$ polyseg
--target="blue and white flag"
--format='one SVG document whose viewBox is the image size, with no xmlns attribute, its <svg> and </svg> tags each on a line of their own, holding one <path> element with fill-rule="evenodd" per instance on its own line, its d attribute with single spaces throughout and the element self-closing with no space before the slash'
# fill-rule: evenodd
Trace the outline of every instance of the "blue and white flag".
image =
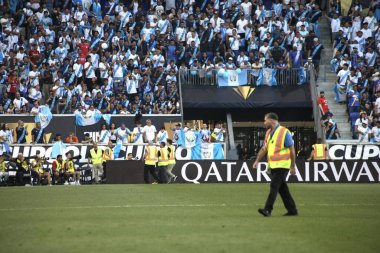
<svg viewBox="0 0 380 253">
<path fill-rule="evenodd" d="M 122 141 L 119 140 L 115 146 L 113 150 L 113 155 L 114 155 L 113 159 L 118 159 L 119 157 L 120 152 L 122 148 Z"/>
<path fill-rule="evenodd" d="M 56 159 L 58 155 L 63 155 L 65 152 L 66 146 L 62 141 L 58 141 L 57 143 L 56 141 L 52 147 L 51 154 L 51 158 L 52 158 Z"/>
<path fill-rule="evenodd" d="M 298 70 L 298 84 L 301 85 L 305 84 L 306 82 L 306 72 L 304 67 L 300 67 Z"/>
<path fill-rule="evenodd" d="M 240 70 L 242 69 L 238 69 L 236 70 L 227 70 L 221 74 L 218 73 L 218 86 L 221 87 L 234 87 L 242 85 L 246 85 L 248 83 L 247 76 L 247 71 L 246 69 Z"/>
<path fill-rule="evenodd" d="M 239 71 L 237 71 L 238 75 L 238 81 L 239 85 L 247 85 L 248 81 L 248 70 L 246 69 L 242 69 Z"/>
<path fill-rule="evenodd" d="M 193 160 L 220 160 L 225 159 L 224 155 L 223 146 L 221 143 L 202 143 L 192 149 L 191 158 Z"/>
<path fill-rule="evenodd" d="M 101 113 L 96 111 L 93 115 L 89 116 L 84 116 L 80 114 L 76 114 L 76 125 L 80 126 L 84 126 L 93 125 L 97 123 L 103 118 L 108 126 L 110 123 L 111 116 L 108 114 L 104 115 Z"/>
<path fill-rule="evenodd" d="M 105 114 L 104 116 L 103 114 L 103 118 L 108 126 L 109 125 L 110 125 L 111 118 L 111 114 Z"/>
<path fill-rule="evenodd" d="M 44 106 L 39 106 L 38 110 L 39 112 L 35 117 L 35 122 L 40 122 L 41 126 L 42 129 L 46 128 L 49 124 L 53 116 L 48 106 L 42 105 Z"/>
<path fill-rule="evenodd" d="M 260 70 L 259 75 L 257 81 L 257 85 L 263 85 L 276 86 L 277 84 L 276 75 L 277 71 L 276 69 L 264 68 Z"/>
</svg>

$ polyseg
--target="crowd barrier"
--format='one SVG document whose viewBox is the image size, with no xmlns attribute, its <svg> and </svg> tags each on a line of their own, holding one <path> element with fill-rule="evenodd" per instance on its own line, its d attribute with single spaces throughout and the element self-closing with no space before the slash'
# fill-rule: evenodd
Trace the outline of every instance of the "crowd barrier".
<svg viewBox="0 0 380 253">
<path fill-rule="evenodd" d="M 198 69 L 196 70 L 180 70 L 178 75 L 181 85 L 188 86 L 218 86 L 218 70 L 214 69 L 214 70 L 207 71 L 204 69 Z M 283 86 L 295 86 L 299 85 L 300 81 L 300 68 L 294 69 L 281 70 L 277 70 L 275 77 L 278 85 Z M 258 74 L 254 74 L 255 72 L 251 69 L 245 69 L 248 71 L 242 71 L 247 76 L 243 79 L 247 81 L 243 85 L 257 86 Z M 306 69 L 302 72 L 306 75 L 302 78 L 305 78 L 304 82 L 309 82 L 310 78 L 310 71 Z"/>
<path fill-rule="evenodd" d="M 10 146 L 12 151 L 12 157 L 16 158 L 19 153 L 23 154 L 24 157 L 32 157 L 38 155 L 47 158 L 45 166 L 50 166 L 54 159 L 51 158 L 51 155 L 53 144 L 33 144 L 35 145 L 27 144 L 14 144 Z M 92 144 L 67 144 L 64 152 L 70 152 L 74 156 L 81 156 L 81 159 L 77 160 L 75 165 L 78 169 L 78 167 L 86 166 L 88 162 L 88 158 L 90 157 L 90 151 L 92 148 Z M 128 144 L 122 146 L 117 159 L 122 160 L 126 159 L 127 155 L 131 153 L 135 161 L 142 161 L 144 156 L 145 148 L 147 144 Z M 176 160 L 190 160 L 192 156 L 192 149 L 179 146 L 181 147 L 176 147 L 175 156 Z M 223 147 L 224 151 L 226 147 L 225 143 L 220 143 Z M 107 146 L 103 145 L 99 145 L 100 149 L 103 149 Z M 209 160 L 212 160 L 212 157 L 209 157 Z M 210 145 L 214 145 L 212 142 Z M 65 158 L 65 155 L 62 156 Z"/>
</svg>

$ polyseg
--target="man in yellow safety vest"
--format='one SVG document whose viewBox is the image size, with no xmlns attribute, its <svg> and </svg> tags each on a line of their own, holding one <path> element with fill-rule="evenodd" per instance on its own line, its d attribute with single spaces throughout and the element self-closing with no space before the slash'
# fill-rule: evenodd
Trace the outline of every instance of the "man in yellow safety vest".
<svg viewBox="0 0 380 253">
<path fill-rule="evenodd" d="M 169 153 L 165 142 L 161 142 L 160 145 L 160 147 L 158 151 L 158 165 L 159 177 L 160 183 L 168 183 L 167 167 L 168 165 Z"/>
<path fill-rule="evenodd" d="M 102 155 L 103 155 L 102 151 L 98 146 L 96 142 L 93 143 L 93 147 L 90 151 L 91 158 L 92 164 L 92 174 L 95 181 L 95 184 L 99 183 L 99 175 L 102 174 L 103 174 L 103 160 Z"/>
<path fill-rule="evenodd" d="M 260 160 L 267 154 L 268 168 L 271 172 L 271 178 L 270 191 L 264 208 L 257 211 L 264 216 L 270 216 L 278 193 L 279 193 L 284 203 L 285 207 L 288 211 L 284 216 L 294 216 L 298 215 L 295 203 L 289 191 L 286 181 L 286 179 L 290 169 L 290 175 L 295 175 L 295 151 L 292 136 L 287 128 L 280 126 L 277 114 L 273 113 L 269 113 L 265 115 L 264 124 L 268 129 L 265 136 L 264 145 L 261 149 L 252 167 L 256 169 Z"/>
<path fill-rule="evenodd" d="M 107 161 L 112 160 L 113 160 L 113 144 L 111 140 L 110 142 L 109 140 L 108 145 L 104 150 L 103 155 L 103 180 L 107 179 L 106 178 Z"/>
<path fill-rule="evenodd" d="M 312 149 L 309 159 L 308 157 L 308 161 L 313 160 L 331 160 L 331 158 L 327 149 L 326 145 L 322 143 L 322 139 L 320 138 L 317 139 L 317 144 L 312 145 Z"/>
<path fill-rule="evenodd" d="M 150 183 L 149 174 L 150 173 L 154 179 L 155 180 L 152 184 L 157 184 L 159 180 L 157 175 L 156 168 L 156 164 L 158 160 L 158 155 L 157 148 L 153 143 L 153 141 L 150 141 L 148 145 L 145 149 L 144 160 L 145 160 L 144 173 L 144 179 L 145 183 Z"/>
</svg>

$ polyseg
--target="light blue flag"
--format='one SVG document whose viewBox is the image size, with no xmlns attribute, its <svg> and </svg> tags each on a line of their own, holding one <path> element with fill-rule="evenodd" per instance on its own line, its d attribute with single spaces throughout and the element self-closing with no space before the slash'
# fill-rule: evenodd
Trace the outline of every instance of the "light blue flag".
<svg viewBox="0 0 380 253">
<path fill-rule="evenodd" d="M 202 159 L 202 147 L 201 136 L 199 132 L 195 131 L 194 132 L 195 140 L 195 144 L 191 150 L 191 160 L 198 160 Z"/>
<path fill-rule="evenodd" d="M 177 142 L 178 147 L 179 146 L 185 146 L 186 142 L 185 140 L 186 140 L 185 134 L 182 128 L 181 127 Z"/>
<path fill-rule="evenodd" d="M 220 160 L 225 159 L 223 147 L 223 143 L 201 143 L 201 136 L 199 132 L 197 132 L 197 139 L 196 144 L 191 150 L 191 159 L 194 160 Z"/>
<path fill-rule="evenodd" d="M 213 159 L 216 160 L 221 160 L 225 159 L 223 147 L 222 143 L 213 143 Z"/>
<path fill-rule="evenodd" d="M 104 116 L 103 114 L 103 118 L 108 126 L 109 125 L 110 125 L 111 118 L 111 114 L 105 114 Z"/>
<path fill-rule="evenodd" d="M 40 122 L 41 126 L 42 129 L 46 128 L 49 124 L 52 119 L 53 116 L 48 106 L 42 105 L 44 106 L 39 106 L 38 111 L 39 111 L 37 115 L 35 117 L 35 122 Z"/>
<path fill-rule="evenodd" d="M 120 158 L 119 157 L 119 156 L 122 146 L 122 141 L 118 141 L 116 145 L 113 150 L 114 159 Z"/>
<path fill-rule="evenodd" d="M 298 70 L 298 84 L 301 85 L 305 84 L 306 82 L 306 72 L 304 67 L 300 67 Z"/>
<path fill-rule="evenodd" d="M 76 125 L 80 126 L 84 126 L 93 125 L 97 123 L 102 119 L 103 115 L 101 113 L 97 112 L 94 113 L 94 114 L 89 117 L 84 116 L 80 114 L 76 114 Z"/>
<path fill-rule="evenodd" d="M 59 142 L 55 142 L 53 146 L 52 145 L 51 158 L 52 158 L 56 159 L 58 155 L 63 155 L 66 148 L 66 145 L 61 141 L 57 141 Z"/>
<path fill-rule="evenodd" d="M 276 86 L 277 84 L 276 75 L 277 71 L 276 69 L 264 68 L 260 70 L 259 73 L 257 81 L 257 86 L 261 85 L 265 85 Z"/>
<path fill-rule="evenodd" d="M 238 71 L 238 81 L 239 85 L 247 85 L 248 81 L 247 76 L 248 76 L 248 72 L 247 69 L 242 69 L 240 73 Z"/>
<path fill-rule="evenodd" d="M 221 87 L 227 87 L 229 86 L 228 81 L 228 77 L 226 78 L 225 76 L 221 75 L 218 74 L 218 86 Z"/>
</svg>

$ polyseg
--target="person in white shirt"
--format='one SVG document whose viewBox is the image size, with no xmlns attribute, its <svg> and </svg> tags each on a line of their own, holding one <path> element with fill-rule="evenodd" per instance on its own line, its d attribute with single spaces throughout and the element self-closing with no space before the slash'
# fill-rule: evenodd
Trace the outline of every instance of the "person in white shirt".
<svg viewBox="0 0 380 253">
<path fill-rule="evenodd" d="M 376 123 L 376 126 L 372 128 L 372 137 L 374 142 L 379 143 L 380 141 L 380 121 L 379 119 Z"/>
<path fill-rule="evenodd" d="M 110 135 L 111 135 L 109 129 L 108 131 L 107 126 L 106 124 L 102 124 L 101 129 L 99 132 L 98 139 L 98 144 L 108 144 Z"/>
<path fill-rule="evenodd" d="M 373 10 L 369 10 L 368 15 L 364 20 L 363 23 L 367 23 L 368 24 L 368 28 L 372 30 L 373 31 L 375 31 L 377 28 L 378 23 L 376 17 L 374 15 Z"/>
<path fill-rule="evenodd" d="M 245 38 L 245 29 L 248 24 L 249 23 L 247 19 L 245 19 L 244 15 L 241 15 L 239 20 L 238 20 L 236 24 L 237 28 L 237 32 L 241 37 L 244 36 Z"/>
<path fill-rule="evenodd" d="M 372 37 L 372 30 L 368 27 L 368 23 L 363 23 L 363 28 L 361 30 L 363 34 L 363 37 L 366 39 L 368 39 L 368 37 Z"/>
<path fill-rule="evenodd" d="M 376 52 L 375 52 L 371 46 L 370 48 L 369 46 L 368 51 L 365 55 L 365 59 L 366 63 L 369 67 L 373 67 L 375 65 L 377 56 Z"/>
<path fill-rule="evenodd" d="M 142 127 L 140 122 L 136 122 L 136 127 L 134 127 L 133 132 L 133 134 L 134 138 L 133 143 L 139 144 L 143 144 L 144 143 L 143 136 L 143 127 Z"/>
<path fill-rule="evenodd" d="M 122 123 L 120 129 L 119 127 L 116 131 L 116 134 L 119 140 L 122 141 L 123 144 L 127 144 L 129 143 L 128 138 L 129 135 L 131 135 L 131 131 L 127 128 L 126 127 L 124 123 Z"/>
<path fill-rule="evenodd" d="M 358 126 L 357 130 L 358 134 L 358 138 L 359 142 L 369 142 L 370 140 L 370 136 L 372 135 L 372 131 L 371 130 L 368 126 L 368 120 L 363 120 L 361 125 Z"/>
<path fill-rule="evenodd" d="M 222 127 L 220 123 L 217 123 L 214 129 L 212 134 L 211 135 L 213 142 L 222 142 L 224 141 L 224 137 L 225 131 L 223 127 Z"/>
<path fill-rule="evenodd" d="M 148 119 L 147 121 L 146 119 L 146 124 L 143 128 L 143 132 L 144 140 L 145 143 L 154 142 L 156 138 L 156 134 L 157 132 L 156 128 L 152 123 L 150 119 Z"/>
<path fill-rule="evenodd" d="M 241 6 L 243 10 L 245 17 L 250 17 L 252 10 L 252 3 L 248 0 L 244 0 L 243 4 L 242 2 L 241 5 Z"/>
<path fill-rule="evenodd" d="M 263 54 L 265 56 L 266 56 L 269 49 L 268 42 L 267 40 L 264 40 L 263 45 L 259 48 L 259 52 Z"/>
<path fill-rule="evenodd" d="M 167 143 L 168 135 L 167 130 L 166 132 L 164 125 L 157 134 L 157 136 L 156 140 L 157 144 L 161 144 L 159 143 L 163 142 Z"/>
<path fill-rule="evenodd" d="M 13 101 L 14 108 L 19 111 L 21 110 L 21 108 L 29 103 L 24 97 L 21 97 L 19 92 L 17 92 L 15 96 L 15 99 Z"/>
</svg>

